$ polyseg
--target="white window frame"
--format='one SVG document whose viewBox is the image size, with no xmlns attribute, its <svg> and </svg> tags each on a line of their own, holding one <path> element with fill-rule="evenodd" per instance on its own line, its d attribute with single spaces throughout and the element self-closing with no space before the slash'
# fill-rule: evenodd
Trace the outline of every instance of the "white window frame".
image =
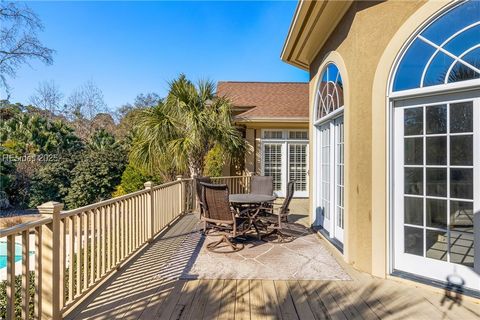
<svg viewBox="0 0 480 320">
<path fill-rule="evenodd" d="M 429 95 L 430 87 L 422 88 L 427 94 L 419 98 L 405 95 L 400 99 L 391 99 L 391 127 L 389 131 L 391 136 L 391 152 L 389 157 L 390 187 L 389 193 L 390 201 L 389 229 L 390 233 L 390 263 L 389 267 L 390 273 L 399 270 L 438 280 L 445 278 L 444 272 L 449 263 L 458 272 L 468 280 L 466 286 L 478 291 L 480 287 L 471 286 L 475 279 L 474 271 L 465 266 L 452 263 L 403 253 L 403 248 L 404 235 L 399 228 L 403 228 L 403 189 L 404 183 L 403 162 L 394 159 L 403 159 L 403 153 L 402 144 L 399 140 L 403 131 L 403 123 L 394 110 L 397 108 L 433 105 L 444 102 L 451 103 L 474 100 L 474 133 L 474 145 L 478 145 L 477 141 L 480 141 L 480 88 L 472 88 L 470 92 L 448 93 L 441 95 Z M 480 188 L 475 188 L 475 183 L 480 181 L 480 157 L 477 151 L 474 155 L 473 163 L 474 171 L 473 176 L 474 190 L 473 199 L 474 203 L 473 212 L 480 212 Z M 449 220 L 450 211 L 446 213 Z M 449 144 L 447 144 L 447 152 L 449 152 Z M 426 187 L 424 175 L 424 188 Z"/>
<path fill-rule="evenodd" d="M 337 181 L 337 150 L 336 143 L 337 131 L 336 122 L 343 117 L 343 122 L 345 125 L 344 109 L 344 105 L 320 119 L 314 122 L 314 130 L 313 141 L 315 147 L 314 154 L 314 176 L 315 180 L 313 184 L 313 221 L 315 222 L 317 218 L 317 210 L 322 200 L 318 197 L 322 186 L 321 177 L 321 163 L 319 158 L 321 150 L 320 132 L 319 128 L 326 125 L 330 125 L 330 135 L 329 139 L 330 149 L 330 153 L 329 192 L 330 197 L 329 201 L 330 205 L 329 209 L 330 215 L 330 219 L 324 218 L 324 223 L 320 226 L 328 232 L 330 238 L 339 241 L 343 246 L 345 226 L 346 211 L 343 212 L 343 229 L 337 228 L 337 200 L 338 196 L 336 191 Z M 344 164 L 345 162 L 345 135 L 344 137 Z M 346 184 L 346 178 L 344 175 L 344 189 Z M 345 201 L 344 206 L 345 209 Z"/>
<path fill-rule="evenodd" d="M 302 144 L 306 146 L 306 190 L 302 191 L 294 191 L 294 197 L 308 197 L 309 191 L 309 148 L 308 129 L 287 129 L 269 128 L 267 129 L 261 129 L 261 135 L 260 139 L 261 145 L 261 175 L 265 175 L 265 167 L 264 146 L 267 144 L 282 144 L 282 190 L 275 190 L 278 197 L 286 197 L 286 186 L 288 182 L 289 172 L 289 144 Z M 264 138 L 264 133 L 267 131 L 282 131 L 282 139 L 268 139 Z M 289 132 L 307 132 L 307 139 L 289 139 Z"/>
<path fill-rule="evenodd" d="M 386 177 L 388 189 L 387 196 L 387 249 L 388 253 L 387 266 L 387 270 L 389 274 L 394 274 L 399 269 L 395 269 L 396 251 L 395 245 L 396 225 L 395 226 L 396 212 L 395 187 L 398 187 L 400 177 L 395 176 L 397 169 L 396 157 L 399 157 L 398 152 L 398 141 L 396 141 L 396 125 L 395 108 L 408 105 L 408 100 L 418 98 L 418 103 L 429 104 L 434 103 L 448 95 L 453 98 L 447 100 L 463 99 L 467 96 L 471 96 L 472 92 L 476 91 L 480 91 L 480 79 L 474 79 L 462 81 L 396 91 L 393 90 L 395 78 L 398 72 L 399 66 L 409 48 L 420 34 L 447 12 L 464 3 L 464 1 L 453 2 L 449 8 L 441 9 L 429 19 L 419 25 L 416 31 L 405 42 L 395 60 L 388 79 L 386 96 L 384 101 L 387 108 L 387 177 Z M 480 199 L 480 188 L 474 188 L 474 199 Z M 474 170 L 474 181 L 479 181 L 480 177 L 480 170 Z M 417 271 L 425 267 L 421 261 L 417 267 Z M 480 165 L 480 160 L 474 160 L 474 166 Z M 474 133 L 480 140 L 480 133 Z M 403 180 L 399 183 L 403 185 Z M 413 274 L 419 274 L 414 271 Z"/>
</svg>

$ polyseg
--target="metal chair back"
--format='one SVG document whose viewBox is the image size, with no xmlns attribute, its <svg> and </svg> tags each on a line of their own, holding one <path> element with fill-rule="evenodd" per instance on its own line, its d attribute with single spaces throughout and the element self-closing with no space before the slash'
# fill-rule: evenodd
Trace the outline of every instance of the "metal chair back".
<svg viewBox="0 0 480 320">
<path fill-rule="evenodd" d="M 280 213 L 281 215 L 285 215 L 288 214 L 289 210 L 289 206 L 294 194 L 295 181 L 289 181 L 287 185 L 287 191 L 285 199 L 281 207 L 280 208 Z"/>
<path fill-rule="evenodd" d="M 250 193 L 255 194 L 257 194 L 272 195 L 274 190 L 273 189 L 273 177 L 269 176 L 252 176 L 251 179 L 251 189 Z"/>
<path fill-rule="evenodd" d="M 229 200 L 229 193 L 228 186 L 224 184 L 210 184 L 201 182 L 202 190 L 202 201 L 204 205 L 204 218 L 209 221 L 214 222 L 234 222 L 234 217 L 231 210 Z"/>
<path fill-rule="evenodd" d="M 203 207 L 204 207 L 202 195 L 202 191 L 203 187 L 201 185 L 202 181 L 204 183 L 210 183 L 212 182 L 210 177 L 206 176 L 202 176 L 198 177 L 195 177 L 194 179 L 197 197 L 197 198 L 200 203 L 200 214 L 203 214 Z"/>
</svg>

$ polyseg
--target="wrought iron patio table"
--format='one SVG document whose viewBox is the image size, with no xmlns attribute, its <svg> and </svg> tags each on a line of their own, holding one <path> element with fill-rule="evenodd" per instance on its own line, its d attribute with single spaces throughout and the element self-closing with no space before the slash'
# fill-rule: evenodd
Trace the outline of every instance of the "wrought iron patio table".
<svg viewBox="0 0 480 320">
<path fill-rule="evenodd" d="M 257 234 L 259 241 L 261 238 L 260 231 L 258 225 L 258 215 L 261 210 L 254 210 L 260 208 L 263 203 L 270 203 L 277 199 L 277 195 L 252 194 L 230 194 L 229 199 L 230 203 L 235 207 L 240 207 L 247 205 L 253 209 L 247 211 L 251 224 L 254 228 Z"/>
</svg>

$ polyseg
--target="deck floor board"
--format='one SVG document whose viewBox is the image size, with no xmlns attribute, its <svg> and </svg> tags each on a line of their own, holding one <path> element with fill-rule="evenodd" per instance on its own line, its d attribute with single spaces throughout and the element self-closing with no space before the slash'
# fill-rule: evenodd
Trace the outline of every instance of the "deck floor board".
<svg viewBox="0 0 480 320">
<path fill-rule="evenodd" d="M 66 317 L 68 319 L 256 319 L 427 319 L 458 319 L 467 320 L 480 318 L 480 305 L 466 297 L 458 305 L 445 298 L 441 291 L 427 287 L 415 286 L 390 279 L 378 279 L 342 264 L 353 279 L 349 281 L 273 280 L 217 279 L 204 279 L 184 280 L 180 279 L 182 269 L 192 257 L 192 252 L 177 252 L 182 243 L 193 230 L 198 221 L 194 215 L 188 215 L 180 219 L 131 260 Z"/>
</svg>

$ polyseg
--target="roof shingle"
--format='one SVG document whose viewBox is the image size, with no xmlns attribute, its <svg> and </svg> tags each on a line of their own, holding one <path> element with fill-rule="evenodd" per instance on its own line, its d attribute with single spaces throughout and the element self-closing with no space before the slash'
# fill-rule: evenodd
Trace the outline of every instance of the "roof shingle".
<svg viewBox="0 0 480 320">
<path fill-rule="evenodd" d="M 257 119 L 274 118 L 278 118 L 282 119 L 289 118 L 305 118 L 306 121 L 309 115 L 308 111 L 309 97 L 309 84 L 305 82 L 227 82 L 219 81 L 217 87 L 217 95 L 228 97 L 235 107 L 251 107 L 246 111 L 241 113 L 234 118 L 238 119 L 253 120 Z"/>
</svg>

